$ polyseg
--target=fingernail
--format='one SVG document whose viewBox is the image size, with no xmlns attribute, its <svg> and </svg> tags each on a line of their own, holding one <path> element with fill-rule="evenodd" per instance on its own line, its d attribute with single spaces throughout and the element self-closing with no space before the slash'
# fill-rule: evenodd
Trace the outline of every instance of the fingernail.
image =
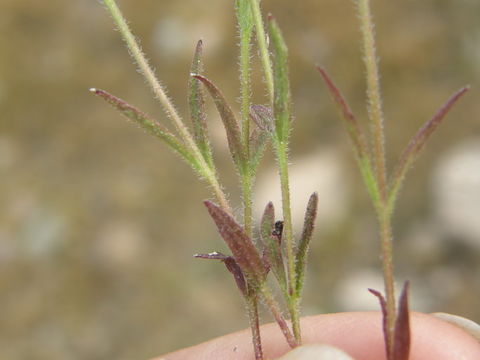
<svg viewBox="0 0 480 360">
<path fill-rule="evenodd" d="M 339 349 L 329 345 L 317 344 L 311 344 L 298 347 L 289 352 L 277 360 L 353 360 L 353 358 L 346 354 L 346 353 Z"/>
<path fill-rule="evenodd" d="M 473 321 L 463 317 L 446 313 L 442 313 L 438 312 L 440 313 L 436 313 L 430 314 L 439 319 L 447 322 L 457 326 L 461 328 L 476 339 L 476 340 L 480 342 L 480 325 Z"/>
</svg>

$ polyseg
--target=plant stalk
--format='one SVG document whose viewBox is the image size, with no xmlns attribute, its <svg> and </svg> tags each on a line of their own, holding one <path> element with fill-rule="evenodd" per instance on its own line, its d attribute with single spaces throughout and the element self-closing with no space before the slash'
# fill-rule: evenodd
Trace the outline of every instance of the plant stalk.
<svg viewBox="0 0 480 360">
<path fill-rule="evenodd" d="M 393 248 L 393 239 L 391 221 L 390 215 L 386 206 L 382 206 L 382 213 L 378 214 L 378 219 L 380 230 L 381 252 L 382 264 L 387 311 L 386 316 L 387 327 L 388 345 L 391 352 L 393 351 L 394 337 L 394 333 L 396 318 L 395 291 L 394 284 Z"/>
<path fill-rule="evenodd" d="M 248 236 L 252 237 L 253 231 L 252 208 L 252 183 L 253 181 L 249 164 L 250 162 L 250 116 L 251 94 L 251 76 L 250 61 L 252 28 L 248 29 L 244 28 L 239 23 L 240 31 L 240 72 L 241 94 L 241 120 L 242 124 L 241 131 L 243 150 L 248 163 L 241 176 L 244 217 L 244 227 Z"/>
<path fill-rule="evenodd" d="M 361 31 L 363 39 L 364 53 L 364 62 L 366 67 L 367 81 L 367 88 L 368 110 L 370 119 L 372 126 L 375 170 L 380 196 L 382 201 L 386 200 L 387 185 L 386 176 L 385 146 L 384 135 L 384 117 L 382 107 L 380 84 L 379 80 L 378 59 L 376 54 L 374 26 L 370 8 L 370 0 L 359 0 L 359 14 Z"/>
<path fill-rule="evenodd" d="M 252 340 L 254 348 L 255 360 L 263 360 L 263 355 L 260 332 L 258 310 L 258 299 L 255 294 L 246 296 L 247 308 L 250 324 L 252 335 Z"/>
<path fill-rule="evenodd" d="M 291 211 L 290 190 L 288 168 L 288 156 L 287 145 L 283 142 L 275 141 L 276 151 L 280 177 L 282 198 L 283 219 L 284 223 L 283 232 L 283 237 L 285 240 L 285 246 L 287 262 L 288 294 L 287 302 L 292 324 L 294 335 L 297 342 L 301 343 L 300 323 L 299 325 L 300 317 L 297 296 L 295 289 L 296 280 L 295 271 L 295 260 L 294 249 L 293 228 Z"/>
<path fill-rule="evenodd" d="M 272 294 L 268 288 L 265 283 L 258 289 L 262 295 L 266 305 L 269 309 L 280 328 L 282 332 L 285 337 L 287 342 L 291 348 L 294 348 L 300 345 L 300 344 L 291 332 L 286 321 L 281 312 L 280 307 L 278 303 L 274 298 Z"/>
<path fill-rule="evenodd" d="M 260 6 L 260 0 L 250 0 L 251 7 L 253 14 L 255 25 L 256 33 L 256 37 L 258 45 L 261 60 L 264 72 L 265 80 L 269 97 L 270 103 L 273 104 L 274 96 L 274 85 L 272 67 L 270 58 L 270 54 L 268 49 L 267 42 L 263 20 L 261 13 Z"/>
</svg>

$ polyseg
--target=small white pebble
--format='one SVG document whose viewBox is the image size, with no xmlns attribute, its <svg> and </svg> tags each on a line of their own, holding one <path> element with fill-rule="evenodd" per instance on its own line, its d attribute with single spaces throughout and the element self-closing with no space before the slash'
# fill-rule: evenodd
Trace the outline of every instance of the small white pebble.
<svg viewBox="0 0 480 360">
<path fill-rule="evenodd" d="M 339 349 L 329 345 L 319 344 L 311 344 L 307 345 L 304 345 L 294 349 L 278 359 L 276 360 L 353 360 L 353 358 L 346 354 L 346 353 Z"/>
</svg>

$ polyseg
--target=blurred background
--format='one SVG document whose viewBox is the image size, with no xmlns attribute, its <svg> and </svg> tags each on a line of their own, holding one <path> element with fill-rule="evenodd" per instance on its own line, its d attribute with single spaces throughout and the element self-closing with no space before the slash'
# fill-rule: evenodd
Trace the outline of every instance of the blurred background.
<svg viewBox="0 0 480 360">
<path fill-rule="evenodd" d="M 99 0 L 62 1 L 1 0 L 0 11 L 0 346 L 3 359 L 144 359 L 248 326 L 242 301 L 229 274 L 220 263 L 192 259 L 193 253 L 226 250 L 201 202 L 212 195 L 186 165 L 160 143 L 121 118 L 118 113 L 87 91 L 91 87 L 106 89 L 168 123 L 136 69 Z M 397 278 L 412 280 L 412 309 L 425 312 L 446 311 L 480 321 L 480 96 L 478 84 L 480 79 L 480 2 L 473 0 L 407 0 L 403 1 L 372 1 L 377 27 L 388 142 L 388 163 L 391 167 L 410 137 L 456 89 L 470 82 L 472 90 L 449 115 L 421 157 L 403 190 L 394 222 Z M 282 27 L 290 49 L 295 118 L 291 150 L 291 166 L 295 222 L 301 223 L 308 194 L 318 190 L 320 199 L 319 220 L 310 255 L 303 314 L 379 308 L 366 287 L 382 289 L 375 220 L 342 126 L 314 64 L 324 65 L 346 95 L 358 116 L 365 122 L 365 87 L 356 17 L 351 0 L 263 0 L 263 9 L 273 12 Z M 199 37 L 205 41 L 205 74 L 215 81 L 238 111 L 237 37 L 231 0 L 118 0 L 179 111 L 188 119 L 186 87 L 193 48 Z M 221 178 L 240 217 L 241 211 L 234 170 L 226 152 L 225 137 L 218 117 L 209 101 L 209 122 Z M 269 199 L 280 207 L 273 156 L 265 156 L 256 187 L 257 215 Z M 255 103 L 266 103 L 260 71 L 254 85 Z"/>
</svg>

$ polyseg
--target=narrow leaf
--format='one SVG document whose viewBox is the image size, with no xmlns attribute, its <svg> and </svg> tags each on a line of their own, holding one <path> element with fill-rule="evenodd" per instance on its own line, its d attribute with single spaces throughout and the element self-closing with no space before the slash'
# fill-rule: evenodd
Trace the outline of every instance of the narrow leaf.
<svg viewBox="0 0 480 360">
<path fill-rule="evenodd" d="M 248 279 L 249 284 L 251 280 L 255 285 L 260 285 L 264 280 L 267 273 L 262 260 L 250 237 L 248 237 L 243 228 L 236 222 L 234 218 L 219 207 L 210 201 L 205 201 L 204 203 L 209 213 L 216 225 L 220 234 L 232 252 L 234 259 Z"/>
<path fill-rule="evenodd" d="M 148 115 L 119 98 L 103 90 L 92 88 L 89 91 L 100 97 L 119 111 L 128 119 L 139 125 L 151 135 L 155 136 L 163 141 L 172 149 L 183 157 L 197 172 L 201 173 L 201 170 L 196 159 L 194 157 L 187 149 L 172 133 L 156 120 L 151 119 Z"/>
<path fill-rule="evenodd" d="M 281 288 L 285 291 L 287 287 L 285 270 L 282 256 L 280 238 L 274 235 L 275 227 L 275 217 L 273 204 L 269 202 L 266 207 L 262 216 L 260 236 L 265 252 L 268 263 Z"/>
<path fill-rule="evenodd" d="M 321 75 L 329 91 L 331 96 L 335 103 L 343 121 L 348 134 L 353 145 L 354 150 L 363 178 L 374 204 L 379 204 L 380 198 L 377 182 L 374 173 L 372 165 L 371 158 L 366 138 L 359 123 L 343 95 L 324 68 L 317 66 L 317 69 Z"/>
<path fill-rule="evenodd" d="M 208 137 L 206 116 L 205 107 L 205 97 L 199 80 L 191 76 L 189 78 L 189 91 L 188 95 L 190 114 L 193 126 L 194 139 L 200 151 L 207 162 L 213 168 L 213 161 L 211 148 Z M 197 43 L 190 71 L 191 74 L 203 74 L 203 63 L 202 59 L 203 43 L 200 39 Z"/>
<path fill-rule="evenodd" d="M 243 172 L 246 162 L 245 155 L 242 147 L 240 130 L 239 125 L 232 110 L 226 101 L 219 89 L 208 79 L 199 75 L 193 75 L 193 77 L 201 81 L 206 87 L 213 99 L 224 125 L 226 131 L 229 148 L 233 159 L 239 171 Z"/>
<path fill-rule="evenodd" d="M 387 310 L 387 306 L 386 301 L 384 297 L 379 291 L 372 289 L 368 289 L 368 291 L 378 298 L 380 303 L 382 315 L 383 332 L 384 336 L 384 340 L 386 352 L 387 357 L 386 355 L 387 360 L 393 360 L 391 356 L 392 356 L 391 352 L 392 346 L 390 343 L 390 339 L 388 333 Z"/>
<path fill-rule="evenodd" d="M 365 158 L 369 158 L 368 145 L 364 134 L 357 120 L 345 98 L 324 68 L 317 66 L 316 68 L 321 75 L 329 91 L 331 96 L 334 101 L 343 120 L 349 136 L 354 146 L 357 157 L 361 159 Z"/>
<path fill-rule="evenodd" d="M 469 86 L 465 86 L 452 95 L 442 107 L 437 112 L 433 117 L 422 126 L 411 140 L 403 152 L 394 170 L 389 187 L 388 200 L 388 204 L 390 212 L 393 211 L 398 192 L 405 178 L 406 174 L 418 157 L 419 153 L 425 145 L 430 136 L 438 127 L 444 118 L 450 110 L 469 89 Z"/>
<path fill-rule="evenodd" d="M 262 242 L 264 246 L 268 246 L 267 242 L 265 240 L 271 236 L 272 232 L 274 229 L 275 217 L 275 213 L 274 206 L 272 202 L 269 202 L 266 206 L 262 216 L 260 227 L 260 234 Z"/>
<path fill-rule="evenodd" d="M 241 127 L 243 148 L 247 158 L 250 156 L 250 122 L 249 111 L 251 99 L 251 70 L 250 66 L 251 54 L 251 38 L 252 38 L 254 22 L 250 4 L 248 0 L 236 0 L 235 3 L 236 13 L 240 40 L 239 45 L 240 54 L 239 58 L 240 72 L 240 82 L 241 104 L 241 108 L 240 112 L 241 116 Z"/>
<path fill-rule="evenodd" d="M 290 87 L 288 73 L 288 52 L 287 47 L 281 32 L 275 19 L 270 15 L 268 18 L 268 23 L 269 35 L 272 46 L 273 54 L 274 95 L 274 107 L 275 129 L 277 138 L 279 142 L 283 142 L 287 141 L 289 135 L 291 122 L 291 100 Z"/>
<path fill-rule="evenodd" d="M 409 284 L 408 280 L 404 285 L 399 301 L 398 313 L 396 318 L 394 334 L 393 356 L 393 360 L 408 360 L 410 351 L 410 315 L 408 302 Z"/>
<path fill-rule="evenodd" d="M 304 278 L 305 274 L 306 260 L 310 242 L 313 232 L 316 218 L 317 214 L 318 200 L 318 195 L 315 191 L 310 197 L 308 203 L 305 215 L 302 235 L 295 255 L 296 261 L 295 267 L 296 281 L 296 292 L 298 297 L 300 296 L 303 288 Z"/>
<path fill-rule="evenodd" d="M 236 283 L 243 296 L 247 297 L 248 293 L 248 289 L 246 281 L 244 275 L 242 271 L 232 256 L 227 256 L 221 253 L 217 252 L 213 252 L 208 254 L 195 254 L 194 257 L 204 259 L 219 260 L 223 262 L 228 270 L 234 277 Z"/>
</svg>

